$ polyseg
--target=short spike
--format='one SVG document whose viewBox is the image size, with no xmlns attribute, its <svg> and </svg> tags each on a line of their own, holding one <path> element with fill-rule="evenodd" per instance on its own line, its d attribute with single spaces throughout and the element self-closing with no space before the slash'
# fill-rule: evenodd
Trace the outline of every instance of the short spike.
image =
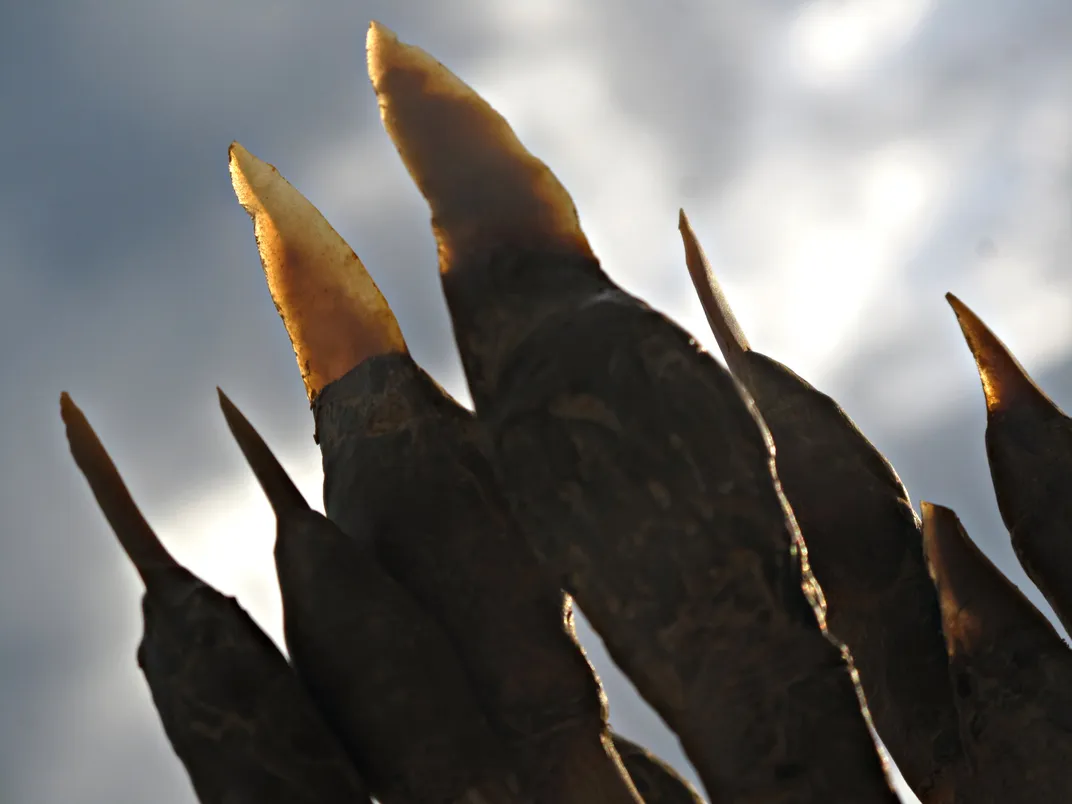
<svg viewBox="0 0 1072 804">
<path fill-rule="evenodd" d="M 1038 387 L 1008 349 L 972 310 L 951 293 L 947 293 L 946 298 L 956 314 L 960 326 L 975 360 L 983 387 L 988 412 L 996 412 L 1025 403 L 1040 403 L 1052 405 L 1048 397 Z"/>
<path fill-rule="evenodd" d="M 309 201 L 288 183 L 273 166 L 261 161 L 236 142 L 229 147 L 230 171 L 237 198 L 253 219 L 257 244 L 270 291 L 290 336 L 310 401 L 328 384 L 368 357 L 407 351 L 404 339 L 390 307 L 355 253 Z"/>
</svg>

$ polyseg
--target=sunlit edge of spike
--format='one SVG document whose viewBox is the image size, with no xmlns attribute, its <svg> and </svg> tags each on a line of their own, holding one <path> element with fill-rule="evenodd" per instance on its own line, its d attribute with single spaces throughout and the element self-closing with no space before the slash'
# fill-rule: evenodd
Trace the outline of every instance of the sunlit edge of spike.
<svg viewBox="0 0 1072 804">
<path fill-rule="evenodd" d="M 236 141 L 229 147 L 229 167 L 235 194 L 254 222 L 256 241 L 268 287 L 291 341 L 310 402 L 327 386 L 370 357 L 393 353 L 408 353 L 402 332 L 387 302 L 358 256 L 309 200 L 296 189 L 273 166 L 257 158 Z"/>
<path fill-rule="evenodd" d="M 1041 390 L 1009 349 L 971 309 L 952 293 L 947 293 L 945 298 L 955 313 L 960 328 L 975 361 L 983 389 L 988 413 L 1001 412 L 1023 402 L 1043 403 L 1052 407 L 1056 407 L 1046 394 Z"/>
<path fill-rule="evenodd" d="M 687 268 L 697 295 L 717 343 L 730 370 L 744 383 L 747 379 L 747 368 L 744 364 L 744 354 L 751 351 L 750 344 L 734 314 L 705 253 L 683 209 L 679 209 L 678 227 L 682 238 Z"/>
</svg>

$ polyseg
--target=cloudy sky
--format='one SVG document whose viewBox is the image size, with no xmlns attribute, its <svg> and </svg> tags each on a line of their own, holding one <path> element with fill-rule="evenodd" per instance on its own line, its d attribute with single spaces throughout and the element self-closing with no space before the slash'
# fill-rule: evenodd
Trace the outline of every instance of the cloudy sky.
<svg viewBox="0 0 1072 804">
<path fill-rule="evenodd" d="M 273 163 L 320 208 L 362 256 L 396 311 L 415 356 L 454 393 L 465 393 L 438 286 L 427 212 L 382 129 L 363 65 L 365 28 L 374 17 L 437 56 L 492 101 L 572 192 L 589 238 L 610 274 L 712 344 L 683 266 L 675 216 L 685 206 L 753 343 L 836 397 L 896 466 L 914 496 L 953 506 L 977 541 L 1040 604 L 1013 558 L 993 501 L 983 450 L 983 406 L 977 377 L 942 293 L 953 289 L 997 331 L 1059 403 L 1072 403 L 1072 6 L 1065 0 L 677 0 L 577 3 L 567 0 L 404 2 L 225 0 L 4 3 L 0 4 L 0 368 L 0 458 L 0 800 L 28 804 L 190 804 L 194 799 L 182 769 L 170 753 L 135 665 L 139 587 L 65 450 L 56 399 L 67 389 L 95 424 L 153 524 L 183 562 L 244 603 L 273 636 L 281 630 L 271 564 L 272 519 L 217 411 L 214 386 L 220 384 L 251 417 L 313 499 L 321 482 L 307 405 L 288 342 L 264 286 L 249 223 L 230 189 L 225 153 L 232 138 Z M 587 638 L 609 688 L 615 726 L 679 763 L 675 744 Z"/>
</svg>

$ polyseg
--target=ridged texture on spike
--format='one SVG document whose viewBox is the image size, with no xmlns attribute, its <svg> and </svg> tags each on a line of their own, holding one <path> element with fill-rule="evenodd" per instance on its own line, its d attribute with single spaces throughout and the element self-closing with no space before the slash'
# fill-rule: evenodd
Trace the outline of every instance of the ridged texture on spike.
<svg viewBox="0 0 1072 804">
<path fill-rule="evenodd" d="M 997 502 L 1019 561 L 1056 611 L 1066 629 L 1072 631 L 1072 421 L 1041 391 L 1008 349 L 968 307 L 951 294 L 946 294 L 977 364 L 987 404 L 986 446 Z"/>
<path fill-rule="evenodd" d="M 951 795 L 946 777 L 960 756 L 957 716 L 948 679 L 939 608 L 923 556 L 920 530 L 907 493 L 894 470 L 833 399 L 814 388 L 785 366 L 751 349 L 683 212 L 679 223 L 688 267 L 706 314 L 730 369 L 753 397 L 774 438 L 778 476 L 808 545 L 809 560 L 827 599 L 830 628 L 852 651 L 876 729 L 909 784 L 925 804 L 943 804 Z"/>
<path fill-rule="evenodd" d="M 236 142 L 230 148 L 230 170 L 236 197 L 253 219 L 256 239 L 269 289 L 290 336 L 309 399 L 313 400 L 322 388 L 371 355 L 406 352 L 405 341 L 388 304 L 354 252 L 309 201 L 289 184 L 275 168 L 254 156 Z"/>
<path fill-rule="evenodd" d="M 457 656 L 448 639 L 404 588 L 380 566 L 369 533 L 374 526 L 369 519 L 359 524 L 354 535 L 346 535 L 330 520 L 309 507 L 266 444 L 239 409 L 220 391 L 220 403 L 229 427 L 277 513 L 276 563 L 284 609 L 285 637 L 293 664 L 378 797 L 385 802 L 459 802 L 469 800 L 500 804 L 523 800 L 514 796 L 519 783 L 479 708 Z"/>
<path fill-rule="evenodd" d="M 527 788 L 538 791 L 539 800 L 564 804 L 638 801 L 604 739 L 607 732 L 605 704 L 599 683 L 574 637 L 570 605 L 526 545 L 496 484 L 479 425 L 470 412 L 456 404 L 407 354 L 372 358 L 326 389 L 314 405 L 319 443 L 324 456 L 326 511 L 346 531 L 359 532 L 364 521 L 376 522 L 377 554 L 387 568 L 450 635 L 497 736 L 514 750 L 527 770 Z"/>
<path fill-rule="evenodd" d="M 173 559 L 144 520 L 112 462 L 81 411 L 64 393 L 60 405 L 72 453 L 119 540 L 147 584 L 142 608 L 146 629 L 137 656 L 170 742 L 188 772 L 199 800 L 205 804 L 255 801 L 264 804 L 358 804 L 370 801 L 361 779 L 280 652 L 234 600 L 208 586 Z"/>
<path fill-rule="evenodd" d="M 1072 654 L 1044 616 L 1007 580 L 968 537 L 952 509 L 924 502 L 922 508 L 925 551 L 940 600 L 951 671 L 967 759 L 957 782 L 957 801 L 966 804 L 1023 804 L 1066 800 L 1069 790 L 1069 759 L 1072 755 Z"/>
<path fill-rule="evenodd" d="M 379 100 L 382 119 L 406 166 L 430 207 L 439 249 L 441 272 L 453 271 L 459 264 L 499 246 L 530 247 L 569 252 L 590 251 L 570 198 L 551 170 L 523 147 L 506 121 L 467 85 L 420 48 L 401 43 L 392 31 L 373 21 L 367 34 L 368 71 Z"/>
</svg>

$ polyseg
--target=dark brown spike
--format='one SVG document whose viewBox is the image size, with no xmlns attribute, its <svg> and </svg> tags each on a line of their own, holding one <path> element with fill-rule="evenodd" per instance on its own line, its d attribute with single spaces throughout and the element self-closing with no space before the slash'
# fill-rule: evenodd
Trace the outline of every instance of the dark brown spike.
<svg viewBox="0 0 1072 804">
<path fill-rule="evenodd" d="M 952 681 L 956 692 L 966 757 L 957 786 L 957 800 L 979 804 L 1014 804 L 1064 800 L 1072 786 L 1069 758 L 1072 754 L 1072 654 L 1047 620 L 971 541 L 952 509 L 924 502 L 922 507 L 925 550 L 940 599 Z"/>
<path fill-rule="evenodd" d="M 61 397 L 61 411 L 73 455 L 128 555 L 146 581 L 147 592 L 143 599 L 144 635 L 137 656 L 170 743 L 187 770 L 199 800 L 205 804 L 254 801 L 270 804 L 359 804 L 370 801 L 362 780 L 277 648 L 235 601 L 204 583 L 169 555 L 139 511 L 116 468 L 82 413 L 65 392 Z"/>
<path fill-rule="evenodd" d="M 160 570 L 174 571 L 183 569 L 160 541 L 142 514 L 108 454 L 87 419 L 65 391 L 60 398 L 61 415 L 66 427 L 67 438 L 73 458 L 88 482 L 95 498 L 123 548 L 147 586 L 153 585 L 163 577 L 174 576 L 173 572 L 161 573 Z"/>
<path fill-rule="evenodd" d="M 308 503 L 254 427 L 221 389 L 217 387 L 220 406 L 228 426 L 264 491 L 277 517 L 282 518 L 292 513 L 309 510 Z"/>
<path fill-rule="evenodd" d="M 637 802 L 607 737 L 606 712 L 602 690 L 573 634 L 570 604 L 527 547 L 496 484 L 479 424 L 405 354 L 370 359 L 325 389 L 313 407 L 324 461 L 326 510 L 347 532 L 358 533 L 366 520 L 377 523 L 377 553 L 389 572 L 402 582 L 451 637 L 495 732 L 518 755 L 541 802 Z"/>
<path fill-rule="evenodd" d="M 807 543 L 811 565 L 824 592 L 831 630 L 850 647 L 876 728 L 910 786 L 925 804 L 943 802 L 949 786 L 942 778 L 955 766 L 960 751 L 956 711 L 948 681 L 939 607 L 923 556 L 919 526 L 907 493 L 895 471 L 834 400 L 813 387 L 781 363 L 751 349 L 687 221 L 681 227 L 691 277 L 730 369 L 752 396 L 774 439 L 778 475 Z"/>
<path fill-rule="evenodd" d="M 1067 631 L 1072 629 L 1072 422 L 1036 384 L 1009 350 L 968 307 L 951 294 L 946 294 L 977 364 L 987 404 L 986 446 L 997 502 L 1019 561 L 1061 619 Z"/>
<path fill-rule="evenodd" d="M 821 595 L 810 574 L 795 522 L 773 480 L 770 437 L 735 382 L 679 328 L 609 282 L 582 236 L 572 201 L 543 164 L 525 150 L 500 115 L 432 58 L 375 27 L 370 36 L 370 68 L 386 127 L 430 205 L 441 256 L 442 280 L 470 389 L 493 446 L 495 468 L 530 545 L 578 600 L 615 659 L 677 733 L 714 799 L 893 801 L 839 643 L 824 633 Z"/>
<path fill-rule="evenodd" d="M 380 566 L 370 532 L 372 519 L 363 517 L 353 536 L 345 534 L 330 520 L 310 507 L 276 458 L 242 413 L 220 392 L 221 406 L 234 435 L 273 504 L 278 524 L 275 555 L 284 612 L 285 637 L 293 665 L 376 795 L 385 801 L 487 802 L 491 804 L 512 804 L 519 790 L 508 752 L 499 749 L 450 641 L 407 591 Z"/>
<path fill-rule="evenodd" d="M 683 242 L 687 268 L 707 319 L 729 369 L 743 384 L 747 379 L 747 367 L 744 356 L 751 348 L 719 284 L 711 266 L 682 208 L 679 212 L 679 229 Z"/>
</svg>

